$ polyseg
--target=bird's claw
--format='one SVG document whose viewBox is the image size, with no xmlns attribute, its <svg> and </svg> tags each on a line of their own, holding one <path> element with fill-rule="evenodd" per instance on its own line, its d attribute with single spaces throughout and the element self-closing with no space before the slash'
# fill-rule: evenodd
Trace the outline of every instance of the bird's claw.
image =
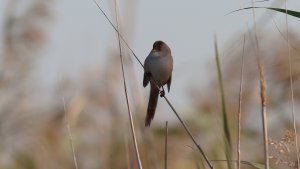
<svg viewBox="0 0 300 169">
<path fill-rule="evenodd" d="M 161 91 L 160 92 L 160 97 L 164 97 L 165 95 L 165 91 L 163 90 Z"/>
</svg>

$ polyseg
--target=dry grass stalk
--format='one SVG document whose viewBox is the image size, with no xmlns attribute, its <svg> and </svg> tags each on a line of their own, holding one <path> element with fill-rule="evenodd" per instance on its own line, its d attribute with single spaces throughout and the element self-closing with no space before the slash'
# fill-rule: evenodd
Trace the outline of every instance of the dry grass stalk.
<svg viewBox="0 0 300 169">
<path fill-rule="evenodd" d="M 255 37 L 256 43 L 257 61 L 259 71 L 260 79 L 260 86 L 261 94 L 260 92 L 261 97 L 262 111 L 261 109 L 262 117 L 263 128 L 264 146 L 264 151 L 265 165 L 265 169 L 269 169 L 269 164 L 268 145 L 267 140 L 268 142 L 267 122 L 266 109 L 266 83 L 264 73 L 264 69 L 261 63 L 260 58 L 259 44 L 258 37 L 257 29 L 255 11 L 254 6 L 254 2 L 253 0 L 251 1 L 252 5 L 253 18 L 254 26 Z"/>
<path fill-rule="evenodd" d="M 297 157 L 297 168 L 299 169 L 299 157 L 297 137 L 297 131 L 295 115 L 294 97 L 293 79 L 292 65 L 292 61 L 290 47 L 289 33 L 288 24 L 288 16 L 287 11 L 286 0 L 285 1 L 286 16 L 286 21 L 287 39 L 287 43 L 289 63 L 289 71 L 290 81 L 291 95 L 292 109 L 293 127 L 294 132 L 295 136 L 295 145 Z"/>
<path fill-rule="evenodd" d="M 164 164 L 165 162 L 165 169 L 167 169 L 167 159 L 168 155 L 167 157 L 168 153 L 167 154 L 168 150 L 167 152 L 168 148 L 168 121 L 166 121 L 165 137 L 165 159 Z"/>
<path fill-rule="evenodd" d="M 122 53 L 121 40 L 119 31 L 117 31 L 118 39 L 119 51 L 121 63 L 122 72 L 123 80 L 124 90 L 126 98 L 126 101 L 128 112 L 130 123 L 131 129 L 134 145 L 136 155 L 137 159 L 138 167 L 140 169 L 142 169 L 141 158 L 140 160 L 139 150 L 137 144 L 136 136 L 135 134 L 134 125 L 132 117 L 131 109 L 130 108 L 128 95 L 127 90 L 126 80 L 125 77 L 124 66 Z M 116 0 L 115 1 L 115 10 L 116 16 L 117 30 L 119 30 L 119 28 L 117 4 Z"/>
<path fill-rule="evenodd" d="M 241 162 L 240 157 L 240 142 L 241 138 L 240 140 L 241 126 L 241 120 L 242 106 L 242 102 L 243 86 L 243 81 L 244 65 L 244 59 L 245 43 L 245 36 L 244 34 L 243 47 L 242 57 L 241 74 L 240 86 L 239 95 L 239 99 L 238 122 L 238 136 L 237 153 L 237 169 L 240 169 Z"/>
<path fill-rule="evenodd" d="M 268 143 L 268 138 L 267 123 L 266 100 L 267 102 L 266 93 L 266 82 L 264 73 L 264 69 L 260 62 L 259 64 L 258 62 L 260 77 L 260 85 L 261 95 L 262 113 L 263 131 L 264 140 L 264 144 L 265 162 L 265 168 L 268 169 L 269 167 Z"/>
</svg>

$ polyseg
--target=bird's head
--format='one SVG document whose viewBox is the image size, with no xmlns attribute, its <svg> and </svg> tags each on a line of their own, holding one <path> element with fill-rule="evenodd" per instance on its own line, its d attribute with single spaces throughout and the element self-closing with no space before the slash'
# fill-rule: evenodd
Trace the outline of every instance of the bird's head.
<svg viewBox="0 0 300 169">
<path fill-rule="evenodd" d="M 171 51 L 167 44 L 162 41 L 159 40 L 159 41 L 154 42 L 152 52 L 167 53 L 171 52 Z"/>
</svg>

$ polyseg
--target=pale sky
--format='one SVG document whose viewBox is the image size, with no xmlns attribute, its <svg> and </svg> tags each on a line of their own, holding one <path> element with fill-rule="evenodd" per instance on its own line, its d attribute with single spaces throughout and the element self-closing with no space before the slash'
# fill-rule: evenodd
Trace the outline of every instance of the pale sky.
<svg viewBox="0 0 300 169">
<path fill-rule="evenodd" d="M 148 54 L 154 41 L 159 39 L 164 41 L 171 47 L 173 54 L 175 67 L 174 73 L 179 75 L 178 79 L 185 75 L 178 73 L 188 64 L 191 72 L 202 72 L 209 58 L 213 58 L 213 34 L 217 34 L 220 48 L 238 32 L 246 31 L 246 23 L 252 26 L 252 11 L 250 10 L 225 16 L 224 15 L 231 11 L 239 8 L 239 3 L 243 6 L 251 6 L 250 1 L 241 0 L 221 1 L 217 0 L 205 1 L 200 2 L 195 0 L 191 1 L 176 1 L 172 0 L 166 1 L 153 0 L 151 1 L 127 1 L 134 3 L 136 11 L 132 12 L 130 18 L 124 8 L 124 4 L 121 4 L 121 19 L 122 25 L 129 29 L 124 32 L 123 36 L 130 40 L 129 43 L 142 62 Z M 116 35 L 112 28 L 101 13 L 92 0 L 62 0 L 58 1 L 53 1 L 54 9 L 54 20 L 50 26 L 50 41 L 46 48 L 46 54 L 42 60 L 41 68 L 46 72 L 56 74 L 56 71 L 63 71 L 67 72 L 78 71 L 82 68 L 93 65 L 97 66 L 106 56 L 107 49 L 117 46 Z M 109 16 L 113 19 L 111 6 L 105 1 L 97 1 Z M 288 3 L 288 8 L 294 10 L 300 11 L 300 2 L 295 0 Z M 274 17 L 278 23 L 284 23 L 285 15 L 276 13 Z M 289 17 L 290 26 L 299 26 L 300 20 L 293 17 Z M 255 11 L 258 19 L 265 10 L 259 9 Z M 270 2 L 256 4 L 260 6 L 268 6 L 272 3 Z M 272 31 L 276 31 L 274 25 Z"/>
<path fill-rule="evenodd" d="M 251 27 L 253 22 L 251 9 L 225 16 L 224 15 L 238 8 L 251 6 L 251 0 L 228 0 L 224 1 L 216 0 L 203 1 L 195 0 L 186 1 L 170 0 L 144 0 L 140 1 L 136 0 L 126 1 L 121 1 L 120 8 L 121 22 L 124 29 L 123 35 L 141 60 L 143 62 L 151 49 L 154 41 L 159 40 L 163 40 L 171 47 L 174 59 L 174 70 L 171 97 L 185 96 L 187 89 L 192 86 L 202 86 L 202 81 L 195 81 L 195 77 L 205 81 L 208 68 L 207 64 L 213 63 L 214 54 L 213 43 L 213 36 L 215 32 L 218 37 L 219 46 L 221 53 L 227 43 L 233 36 L 246 31 L 246 22 Z M 92 0 L 53 0 L 53 19 L 49 25 L 49 40 L 40 58 L 35 67 L 34 78 L 50 88 L 56 82 L 59 74 L 68 75 L 75 77 L 84 70 L 93 67 L 100 67 L 107 59 L 107 50 L 118 46 L 115 32 L 106 20 Z M 112 20 L 113 19 L 112 8 L 107 1 L 97 0 L 99 4 Z M 273 14 L 276 21 L 284 31 L 285 15 L 270 11 L 266 14 Z M 288 9 L 300 11 L 300 1 L 296 0 L 290 0 L 287 5 Z M 300 25 L 300 19 L 289 16 L 289 27 L 299 29 Z M 281 0 L 277 2 L 271 1 L 255 4 L 258 6 L 269 6 L 273 3 L 275 7 L 284 8 L 284 6 L 278 6 Z M 140 81 L 142 80 L 143 69 L 137 63 L 135 68 Z M 271 22 L 263 26 L 271 31 L 277 31 L 274 25 Z M 256 9 L 256 15 L 257 21 L 263 13 L 266 11 L 262 9 Z M 0 3 L 0 11 L 3 11 L 5 0 Z M 185 103 L 177 99 L 179 105 Z M 134 10 L 131 13 L 125 10 Z M 258 27 L 262 26 L 258 23 Z M 148 92 L 148 88 L 144 93 Z"/>
</svg>

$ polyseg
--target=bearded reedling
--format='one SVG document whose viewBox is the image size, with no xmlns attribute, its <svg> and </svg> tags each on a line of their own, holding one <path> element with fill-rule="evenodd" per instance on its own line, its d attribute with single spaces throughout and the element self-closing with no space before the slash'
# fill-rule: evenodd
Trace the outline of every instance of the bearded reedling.
<svg viewBox="0 0 300 169">
<path fill-rule="evenodd" d="M 153 48 L 145 60 L 144 65 L 144 73 L 143 86 L 146 87 L 150 81 L 151 88 L 150 86 L 150 95 L 148 104 L 147 113 L 145 120 L 145 127 L 149 127 L 154 116 L 157 104 L 159 93 L 159 88 L 163 88 L 160 94 L 161 97 L 163 97 L 165 93 L 163 87 L 167 83 L 168 93 L 170 90 L 172 76 L 173 64 L 173 58 L 171 52 L 171 51 L 168 45 L 162 41 L 157 41 L 153 44 Z"/>
</svg>

